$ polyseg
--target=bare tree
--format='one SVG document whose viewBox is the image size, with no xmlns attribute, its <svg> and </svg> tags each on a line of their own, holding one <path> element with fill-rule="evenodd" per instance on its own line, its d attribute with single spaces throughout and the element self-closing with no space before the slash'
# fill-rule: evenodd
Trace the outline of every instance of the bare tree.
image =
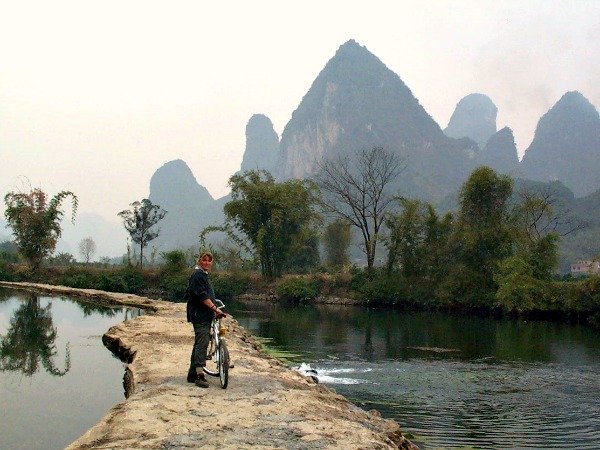
<svg viewBox="0 0 600 450">
<path fill-rule="evenodd" d="M 86 237 L 80 241 L 79 246 L 79 252 L 84 259 L 85 263 L 89 263 L 91 259 L 95 253 L 97 249 L 95 241 L 90 237 Z"/>
<path fill-rule="evenodd" d="M 345 155 L 339 155 L 336 159 L 322 161 L 316 176 L 316 181 L 322 192 L 321 203 L 325 210 L 348 222 L 360 230 L 364 246 L 363 250 L 367 258 L 367 267 L 369 271 L 373 268 L 377 243 L 379 238 L 379 232 L 384 220 L 385 214 L 394 198 L 388 191 L 390 185 L 405 168 L 404 160 L 396 154 L 387 151 L 381 147 L 356 151 L 351 156 Z"/>
<path fill-rule="evenodd" d="M 585 227 L 585 224 L 578 220 L 564 205 L 552 190 L 546 189 L 540 192 L 535 192 L 528 189 L 523 189 L 519 191 L 520 202 L 515 211 L 517 216 L 517 219 L 530 242 L 535 242 L 547 234 L 553 232 L 560 236 L 564 236 L 577 231 Z"/>
</svg>

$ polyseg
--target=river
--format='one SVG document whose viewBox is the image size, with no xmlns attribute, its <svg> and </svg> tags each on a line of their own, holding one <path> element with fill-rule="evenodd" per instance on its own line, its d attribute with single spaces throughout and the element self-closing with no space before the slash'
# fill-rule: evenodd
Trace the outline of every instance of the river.
<svg viewBox="0 0 600 450">
<path fill-rule="evenodd" d="M 102 345 L 101 337 L 110 327 L 126 319 L 140 314 L 140 310 L 128 308 L 108 308 L 61 297 L 52 297 L 25 291 L 0 288 L 0 410 L 2 414 L 0 422 L 0 449 L 50 450 L 63 448 L 93 426 L 113 406 L 124 399 L 122 382 L 124 370 L 123 364 Z"/>
<path fill-rule="evenodd" d="M 248 331 L 261 338 L 293 367 L 304 363 L 316 370 L 319 380 L 365 409 L 377 408 L 385 417 L 394 418 L 420 447 L 426 449 L 455 448 L 477 448 L 496 449 L 519 448 L 600 449 L 600 332 L 584 326 L 522 320 L 507 320 L 426 312 L 410 312 L 327 305 L 311 306 L 285 306 L 276 304 L 231 302 L 226 308 Z"/>
</svg>

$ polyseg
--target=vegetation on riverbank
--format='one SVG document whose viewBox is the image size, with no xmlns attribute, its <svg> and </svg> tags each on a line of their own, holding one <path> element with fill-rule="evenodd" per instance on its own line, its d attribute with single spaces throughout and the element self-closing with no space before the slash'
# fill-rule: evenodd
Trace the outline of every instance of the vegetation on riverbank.
<svg viewBox="0 0 600 450">
<path fill-rule="evenodd" d="M 321 272 L 299 275 L 287 275 L 275 280 L 266 279 L 256 272 L 240 272 L 214 271 L 212 278 L 217 297 L 224 299 L 231 299 L 246 293 L 266 300 L 293 303 L 316 303 L 320 302 L 357 304 L 366 306 L 426 310 L 439 310 L 456 312 L 516 316 L 535 317 L 544 319 L 578 321 L 600 327 L 600 276 L 592 276 L 576 279 L 566 279 L 556 278 L 524 288 L 524 294 L 519 294 L 517 284 L 513 285 L 511 295 L 512 303 L 493 302 L 488 305 L 467 303 L 459 298 L 450 298 L 438 295 L 439 286 L 412 280 L 398 272 L 389 273 L 385 268 L 378 268 L 369 274 L 366 270 L 355 268 L 334 273 Z M 110 267 L 76 265 L 57 267 L 44 267 L 33 276 L 23 264 L 0 264 L 0 280 L 39 282 L 78 288 L 103 290 L 113 292 L 131 293 L 181 302 L 192 268 L 180 267 L 176 270 L 168 263 L 160 267 L 140 269 L 129 265 Z M 529 295 L 526 302 L 520 295 Z"/>
<path fill-rule="evenodd" d="M 292 181 L 277 183 L 269 173 L 252 171 L 231 178 L 232 200 L 224 206 L 228 221 L 220 227 L 209 227 L 200 234 L 203 247 L 208 232 L 219 231 L 227 235 L 226 243 L 214 249 L 216 265 L 212 279 L 217 295 L 225 300 L 248 292 L 287 302 L 336 301 L 331 298 L 350 299 L 356 304 L 574 319 L 600 325 L 600 277 L 596 275 L 577 280 L 561 279 L 556 275 L 558 244 L 562 236 L 577 227 L 565 213 L 556 208 L 552 192 L 513 191 L 513 180 L 486 167 L 476 168 L 461 188 L 458 211 L 440 216 L 432 205 L 417 200 L 391 195 L 392 179 L 398 166 L 382 148 L 359 154 L 358 178 L 345 163 L 331 169 L 329 184 Z M 135 267 L 129 251 L 121 265 L 75 263 L 71 255 L 42 259 L 27 257 L 22 240 L 16 240 L 17 249 L 29 266 L 20 265 L 18 255 L 0 252 L 0 279 L 12 281 L 33 281 L 109 291 L 132 293 L 181 301 L 193 263 L 193 256 L 181 250 L 160 253 L 161 263 L 142 266 L 142 254 Z M 365 269 L 350 264 L 351 230 L 360 231 L 366 264 Z M 37 225 L 47 210 L 19 204 L 17 210 Z M 55 213 L 46 227 L 55 230 L 48 248 L 53 248 L 60 231 Z M 19 222 L 24 230 L 36 234 L 33 225 Z M 319 209 L 333 214 L 327 224 Z"/>
</svg>

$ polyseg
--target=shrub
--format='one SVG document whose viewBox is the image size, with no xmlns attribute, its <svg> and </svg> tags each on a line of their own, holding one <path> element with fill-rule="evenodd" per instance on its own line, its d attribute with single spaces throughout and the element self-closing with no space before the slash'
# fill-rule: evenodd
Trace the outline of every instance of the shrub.
<svg viewBox="0 0 600 450">
<path fill-rule="evenodd" d="M 295 277 L 291 277 L 283 280 L 276 286 L 276 295 L 280 300 L 296 302 L 303 302 L 317 297 L 319 293 L 319 284 L 317 280 L 313 278 Z"/>
<path fill-rule="evenodd" d="M 436 303 L 433 297 L 432 285 L 428 280 L 418 277 L 406 277 L 399 271 L 393 271 L 390 273 L 382 269 L 375 269 L 369 277 L 366 271 L 361 271 L 354 269 L 350 283 L 350 287 L 353 293 L 353 296 L 366 303 L 372 304 L 385 305 L 422 306 L 429 307 Z"/>
<path fill-rule="evenodd" d="M 250 284 L 250 276 L 243 274 L 226 274 L 216 274 L 211 277 L 211 281 L 217 298 L 224 300 L 228 300 L 247 291 Z"/>
<path fill-rule="evenodd" d="M 94 274 L 87 270 L 74 267 L 70 267 L 58 276 L 58 283 L 65 286 L 83 289 L 93 289 L 97 287 L 98 279 Z"/>
<path fill-rule="evenodd" d="M 188 275 L 185 273 L 177 273 L 175 274 L 171 274 L 165 275 L 161 278 L 160 285 L 162 289 L 166 291 L 172 301 L 184 301 L 184 295 L 188 285 Z"/>
<path fill-rule="evenodd" d="M 1 263 L 0 264 L 0 281 L 13 281 L 13 277 L 11 273 L 7 264 Z"/>
<path fill-rule="evenodd" d="M 178 274 L 182 272 L 186 269 L 187 265 L 187 255 L 181 250 L 175 250 L 171 251 L 160 253 L 164 260 L 164 263 L 162 267 L 162 274 Z"/>
<path fill-rule="evenodd" d="M 186 270 L 187 264 L 187 257 L 186 253 L 180 250 L 174 250 L 172 251 L 160 253 L 165 261 L 161 269 L 160 280 L 159 285 L 173 301 L 182 301 L 187 287 L 188 274 Z"/>
<path fill-rule="evenodd" d="M 139 293 L 143 288 L 145 284 L 143 275 L 142 271 L 130 265 L 126 265 L 123 269 L 119 270 L 120 275 L 123 279 L 125 283 L 126 288 L 125 293 Z"/>
<path fill-rule="evenodd" d="M 99 277 L 98 284 L 98 289 L 101 290 L 111 292 L 127 292 L 127 286 L 125 281 L 120 275 L 113 273 L 109 274 L 103 274 Z"/>
<path fill-rule="evenodd" d="M 123 267 L 123 268 L 100 275 L 96 285 L 98 289 L 112 292 L 133 293 L 139 293 L 145 286 L 144 276 L 142 272 L 130 265 Z"/>
</svg>

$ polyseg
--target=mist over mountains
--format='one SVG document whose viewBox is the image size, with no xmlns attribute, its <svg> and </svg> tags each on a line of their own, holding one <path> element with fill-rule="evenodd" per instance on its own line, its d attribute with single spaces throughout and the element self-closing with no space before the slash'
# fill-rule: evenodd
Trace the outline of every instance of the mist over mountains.
<svg viewBox="0 0 600 450">
<path fill-rule="evenodd" d="M 277 179 L 302 178 L 314 175 L 320 160 L 334 157 L 340 154 L 349 154 L 357 149 L 381 146 L 400 155 L 405 161 L 407 166 L 397 187 L 405 195 L 437 200 L 445 190 L 463 180 L 473 168 L 476 154 L 476 144 L 469 140 L 451 138 L 445 135 L 439 126 L 420 104 L 399 76 L 390 70 L 374 55 L 351 39 L 341 46 L 333 57 L 320 72 L 283 131 L 279 149 L 279 158 L 275 175 Z"/>
<path fill-rule="evenodd" d="M 555 180 L 560 180 L 578 196 L 588 195 L 600 188 L 600 120 L 598 112 L 594 106 L 579 92 L 568 92 L 539 120 L 532 143 L 526 151 L 520 168 L 524 177 L 542 181 Z"/>
<path fill-rule="evenodd" d="M 394 187 L 401 195 L 421 199 L 441 206 L 455 203 L 459 188 L 471 171 L 479 165 L 488 165 L 498 172 L 543 182 L 561 181 L 579 197 L 600 189 L 600 121 L 595 107 L 578 92 L 568 92 L 540 119 L 534 139 L 520 163 L 512 130 L 507 127 L 497 130 L 496 120 L 498 109 L 489 97 L 481 93 L 470 94 L 459 100 L 447 127 L 443 130 L 424 109 L 406 84 L 380 60 L 357 42 L 351 40 L 342 45 L 317 76 L 285 127 L 279 140 L 269 117 L 261 114 L 252 115 L 246 127 L 246 146 L 240 172 L 253 169 L 267 169 L 279 180 L 314 176 L 321 159 L 350 153 L 357 149 L 381 146 L 402 156 L 407 166 Z M 151 181 L 150 199 L 171 212 L 161 224 L 163 233 L 156 243 L 163 248 L 197 245 L 198 232 L 207 225 L 219 224 L 223 221 L 222 206 L 228 198 L 213 200 L 197 182 L 184 161 L 173 161 L 158 169 Z"/>
<path fill-rule="evenodd" d="M 406 84 L 378 58 L 353 39 L 342 45 L 319 73 L 293 113 L 279 138 L 270 119 L 262 114 L 251 115 L 246 127 L 246 145 L 240 171 L 259 169 L 269 170 L 279 180 L 314 176 L 320 160 L 350 153 L 358 149 L 381 146 L 403 157 L 406 167 L 393 188 L 401 195 L 428 201 L 441 208 L 454 204 L 460 186 L 475 167 L 484 165 L 517 178 L 552 184 L 558 180 L 574 194 L 571 206 L 580 214 L 585 214 L 585 204 L 593 211 L 600 194 L 595 194 L 600 188 L 600 121 L 597 110 L 580 92 L 568 92 L 540 119 L 532 141 L 520 163 L 512 131 L 508 126 L 498 130 L 496 121 L 498 110 L 492 99 L 483 93 L 472 93 L 459 100 L 447 126 L 443 130 L 422 106 Z M 169 212 L 160 224 L 161 235 L 150 243 L 161 251 L 198 245 L 198 234 L 207 225 L 220 225 L 223 221 L 222 207 L 230 198 L 215 199 L 198 182 L 184 160 L 173 160 L 158 168 L 150 180 L 149 199 Z M 594 250 L 590 248 L 580 250 L 583 256 Z M 589 198 L 579 202 L 575 197 Z"/>
<path fill-rule="evenodd" d="M 492 135 L 496 133 L 497 129 L 496 121 L 498 109 L 491 99 L 483 94 L 476 93 L 468 95 L 459 101 L 454 111 L 444 132 L 447 136 L 455 138 L 461 138 L 468 137 L 475 141 L 481 149 L 484 147 Z"/>
</svg>

